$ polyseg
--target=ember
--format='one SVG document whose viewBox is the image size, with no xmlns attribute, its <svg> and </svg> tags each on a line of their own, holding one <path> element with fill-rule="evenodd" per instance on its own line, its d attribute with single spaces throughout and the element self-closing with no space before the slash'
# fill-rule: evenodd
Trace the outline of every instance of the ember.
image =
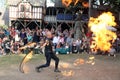
<svg viewBox="0 0 120 80">
<path fill-rule="evenodd" d="M 62 74 L 64 76 L 68 76 L 66 77 L 73 76 L 74 75 L 74 71 L 70 70 L 71 71 L 63 71 Z"/>
<path fill-rule="evenodd" d="M 85 61 L 82 59 L 77 59 L 76 61 L 75 59 L 74 65 L 76 66 L 80 64 L 84 64 Z"/>
</svg>

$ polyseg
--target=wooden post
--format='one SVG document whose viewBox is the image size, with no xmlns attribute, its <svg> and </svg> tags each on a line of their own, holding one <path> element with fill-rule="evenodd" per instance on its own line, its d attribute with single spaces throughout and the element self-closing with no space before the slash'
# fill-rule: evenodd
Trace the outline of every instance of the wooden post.
<svg viewBox="0 0 120 80">
<path fill-rule="evenodd" d="M 119 22 L 120 20 L 120 11 L 119 13 Z"/>
</svg>

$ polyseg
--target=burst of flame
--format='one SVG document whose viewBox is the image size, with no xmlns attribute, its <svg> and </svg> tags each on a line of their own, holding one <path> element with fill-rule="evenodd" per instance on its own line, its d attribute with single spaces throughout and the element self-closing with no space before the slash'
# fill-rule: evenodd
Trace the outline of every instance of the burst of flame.
<svg viewBox="0 0 120 80">
<path fill-rule="evenodd" d="M 115 19 L 115 18 L 112 14 L 111 12 L 107 12 L 102 14 L 97 18 L 90 17 L 92 18 L 90 18 L 88 26 L 89 26 L 94 35 L 93 39 L 96 45 L 96 47 L 94 47 L 96 51 L 97 50 L 100 49 L 102 51 L 109 51 L 109 50 L 111 46 L 111 42 L 110 41 L 112 41 L 112 43 L 113 43 L 117 36 L 116 35 L 113 31 L 107 29 L 108 26 L 113 26 L 111 27 L 116 26 Z"/>
</svg>

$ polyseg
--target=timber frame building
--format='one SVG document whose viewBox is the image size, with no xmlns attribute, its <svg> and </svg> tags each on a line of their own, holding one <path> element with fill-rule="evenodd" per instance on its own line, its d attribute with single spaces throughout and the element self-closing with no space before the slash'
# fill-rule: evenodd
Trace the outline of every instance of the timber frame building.
<svg viewBox="0 0 120 80">
<path fill-rule="evenodd" d="M 43 22 L 44 16 L 45 12 L 44 14 L 45 7 L 43 6 L 37 6 L 32 4 L 28 1 L 26 0 L 22 0 L 24 1 L 20 1 L 18 4 L 12 5 L 10 5 L 9 10 L 9 20 L 10 18 L 9 25 L 12 26 L 22 27 L 20 26 L 25 27 L 30 27 L 31 28 L 35 26 L 36 28 L 36 26 L 41 27 Z"/>
<path fill-rule="evenodd" d="M 63 8 L 61 0 L 55 3 L 55 7 L 46 7 L 46 0 L 43 1 L 43 5 L 37 5 L 37 6 L 33 4 L 32 4 L 30 0 L 23 0 L 18 3 L 14 5 L 12 5 L 14 4 L 10 5 L 9 10 L 9 26 L 14 26 L 14 27 L 16 26 L 20 28 L 23 27 L 21 28 L 26 27 L 30 27 L 31 29 L 37 26 L 41 28 L 46 27 L 52 27 L 56 28 L 58 26 L 63 26 L 63 29 L 67 28 L 67 29 L 72 27 L 72 29 L 75 25 L 76 19 L 77 17 L 75 13 L 71 11 L 67 12 L 66 11 L 64 7 Z M 87 17 L 84 19 L 88 19 L 88 15 Z M 57 5 L 58 3 L 59 5 L 59 6 Z"/>
</svg>

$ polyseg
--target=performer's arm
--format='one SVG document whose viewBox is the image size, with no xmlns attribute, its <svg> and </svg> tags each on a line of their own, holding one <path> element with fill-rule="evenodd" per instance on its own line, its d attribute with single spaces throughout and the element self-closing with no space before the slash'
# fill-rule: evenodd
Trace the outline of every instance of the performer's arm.
<svg viewBox="0 0 120 80">
<path fill-rule="evenodd" d="M 45 43 L 39 48 L 42 48 L 46 46 L 46 43 Z"/>
</svg>

